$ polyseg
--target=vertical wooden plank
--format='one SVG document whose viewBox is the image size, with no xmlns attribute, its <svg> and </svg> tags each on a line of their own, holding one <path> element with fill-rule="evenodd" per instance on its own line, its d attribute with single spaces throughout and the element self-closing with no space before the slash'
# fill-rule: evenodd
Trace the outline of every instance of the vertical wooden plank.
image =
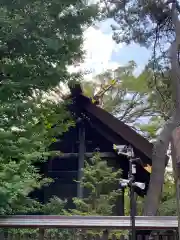
<svg viewBox="0 0 180 240">
<path fill-rule="evenodd" d="M 45 230 L 45 229 L 40 228 L 39 231 L 39 240 L 44 240 Z"/>
<path fill-rule="evenodd" d="M 173 239 L 173 232 L 168 232 L 167 235 L 167 240 L 169 240 Z M 174 240 L 175 240 L 175 239 L 174 238 Z"/>
<path fill-rule="evenodd" d="M 117 239 L 115 234 L 112 235 L 112 240 L 116 240 Z"/>
<path fill-rule="evenodd" d="M 178 236 L 178 231 L 174 230 L 174 232 L 173 230 L 169 237 L 169 240 L 178 240 L 179 239 Z"/>
<path fill-rule="evenodd" d="M 75 240 L 79 240 L 83 237 L 82 236 L 81 237 L 82 233 L 81 229 L 73 229 L 73 238 L 71 239 Z"/>
<path fill-rule="evenodd" d="M 96 234 L 95 236 L 95 240 L 101 240 L 101 238 L 99 234 Z"/>
<path fill-rule="evenodd" d="M 104 230 L 106 231 L 103 231 L 102 240 L 108 240 L 108 236 L 109 236 L 108 230 Z"/>
<path fill-rule="evenodd" d="M 59 240 L 60 238 L 60 234 L 58 230 L 55 234 L 55 235 L 51 233 L 51 239 L 54 240 Z"/>
<path fill-rule="evenodd" d="M 124 240 L 125 238 L 123 234 L 120 236 L 120 240 Z"/>
<path fill-rule="evenodd" d="M 30 240 L 37 240 L 37 235 L 34 231 L 34 233 L 31 233 L 29 237 Z"/>
<path fill-rule="evenodd" d="M 51 234 L 51 232 L 50 231 L 46 231 L 46 235 L 48 240 L 51 240 L 52 239 Z"/>
<path fill-rule="evenodd" d="M 12 233 L 12 237 L 11 240 L 16 240 L 16 234 L 14 233 Z"/>
<path fill-rule="evenodd" d="M 23 233 L 23 240 L 30 240 L 30 234 L 29 233 L 25 233 L 24 235 Z"/>
<path fill-rule="evenodd" d="M 74 236 L 73 240 L 77 240 L 75 239 L 80 240 L 78 239 L 82 240 L 80 239 L 85 239 L 84 234 L 85 236 L 85 230 L 83 229 L 74 229 L 73 233 L 74 235 Z"/>
<path fill-rule="evenodd" d="M 82 234 L 79 235 L 79 240 L 85 240 L 85 236 Z"/>
<path fill-rule="evenodd" d="M 163 240 L 168 240 L 168 235 L 166 233 L 163 237 Z"/>
<path fill-rule="evenodd" d="M 169 240 L 178 240 L 178 237 L 172 236 L 171 237 L 170 235 Z"/>
<path fill-rule="evenodd" d="M 80 183 L 81 179 L 82 181 L 83 173 L 84 164 L 85 150 L 85 129 L 82 122 L 80 122 L 79 127 L 79 145 L 78 162 L 78 175 L 77 196 L 78 198 L 82 198 L 83 196 L 83 188 L 81 184 Z"/>
<path fill-rule="evenodd" d="M 161 232 L 159 235 L 159 240 L 164 240 L 164 236 Z"/>
<path fill-rule="evenodd" d="M 150 235 L 145 235 L 145 240 L 149 240 Z"/>
<path fill-rule="evenodd" d="M 11 240 L 12 238 L 12 234 L 8 232 L 6 238 L 7 240 Z"/>
<path fill-rule="evenodd" d="M 169 235 L 169 240 L 178 240 L 178 237 L 176 237 L 172 235 L 170 237 Z"/>
<path fill-rule="evenodd" d="M 10 236 L 10 238 L 8 239 L 12 240 L 16 240 L 16 234 L 15 233 L 11 233 Z"/>
<path fill-rule="evenodd" d="M 14 234 L 14 239 L 12 240 L 21 240 L 21 235 L 18 231 L 18 233 Z"/>
<path fill-rule="evenodd" d="M 4 232 L 1 232 L 0 235 L 0 239 L 2 240 L 6 239 L 4 237 Z"/>
<path fill-rule="evenodd" d="M 170 238 L 172 234 L 170 233 L 168 233 L 167 236 L 167 240 L 168 240 L 172 239 Z"/>
<path fill-rule="evenodd" d="M 142 235 L 138 234 L 137 236 L 137 240 L 143 240 L 143 239 Z"/>
<path fill-rule="evenodd" d="M 92 234 L 88 233 L 87 236 L 87 240 L 92 240 Z"/>
<path fill-rule="evenodd" d="M 5 229 L 3 232 L 3 236 L 4 234 L 3 239 L 6 240 L 8 239 L 8 230 Z"/>
<path fill-rule="evenodd" d="M 159 234 L 157 233 L 153 235 L 154 237 L 154 239 L 152 240 L 160 240 Z"/>
<path fill-rule="evenodd" d="M 124 187 L 121 187 L 120 191 L 121 189 L 121 191 L 120 195 L 117 197 L 114 208 L 113 209 L 113 213 L 118 216 L 124 216 L 125 212 L 124 211 L 124 191 L 125 193 Z M 121 186 L 117 185 L 117 189 L 118 188 Z"/>
<path fill-rule="evenodd" d="M 152 232 L 149 236 L 149 240 L 154 240 L 155 236 Z"/>
</svg>

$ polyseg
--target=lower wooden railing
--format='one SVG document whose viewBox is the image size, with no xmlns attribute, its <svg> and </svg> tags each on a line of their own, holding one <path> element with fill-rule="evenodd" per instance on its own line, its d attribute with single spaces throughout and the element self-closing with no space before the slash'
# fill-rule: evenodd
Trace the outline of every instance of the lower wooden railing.
<svg viewBox="0 0 180 240">
<path fill-rule="evenodd" d="M 131 228 L 130 219 L 129 217 L 103 217 L 93 216 L 95 217 L 75 216 L 68 217 L 64 216 L 36 216 L 9 216 L 0 218 L 0 240 L 85 240 L 83 239 L 92 240 L 120 240 L 128 239 L 129 234 L 128 233 Z M 174 240 L 178 239 L 177 232 L 178 223 L 177 222 L 177 217 L 136 217 L 136 239 L 141 240 L 155 239 L 156 240 Z"/>
</svg>

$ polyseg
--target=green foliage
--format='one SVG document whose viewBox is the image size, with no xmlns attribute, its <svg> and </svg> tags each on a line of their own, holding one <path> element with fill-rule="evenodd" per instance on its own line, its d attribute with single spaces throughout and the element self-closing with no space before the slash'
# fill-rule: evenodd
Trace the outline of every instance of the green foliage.
<svg viewBox="0 0 180 240">
<path fill-rule="evenodd" d="M 173 38 L 173 32 L 171 23 L 170 10 L 169 6 L 166 2 L 162 1 L 154 0 L 141 1 L 139 0 L 135 1 L 131 0 L 127 0 L 119 2 L 112 2 L 109 0 L 106 3 L 106 4 L 102 10 L 103 17 L 109 17 L 114 18 L 116 24 L 114 24 L 113 29 L 115 31 L 114 38 L 117 42 L 124 42 L 128 43 L 135 42 L 144 46 L 149 47 L 153 46 L 156 39 L 156 34 L 158 31 L 158 37 L 157 41 L 161 43 L 165 43 L 168 39 L 170 42 Z"/>
<path fill-rule="evenodd" d="M 33 213 L 33 205 L 34 207 L 34 213 L 37 213 L 37 211 L 41 212 L 46 215 L 64 215 L 68 213 L 65 210 L 66 205 L 66 201 L 64 201 L 56 197 L 52 197 L 47 204 L 43 205 L 30 199 L 29 200 L 29 206 L 26 205 L 22 206 L 24 213 L 28 213 L 29 209 L 31 209 L 31 213 Z M 72 240 L 74 239 L 74 235 L 75 233 L 73 229 L 46 229 L 45 234 L 45 238 L 50 239 L 61 239 Z M 2 232 L 3 230 L 6 234 L 9 233 L 12 238 L 16 238 L 17 235 L 21 237 L 22 239 L 26 239 L 26 235 L 29 238 L 35 239 L 39 239 L 39 229 L 1 229 Z M 27 202 L 27 197 L 26 199 L 26 204 Z M 18 205 L 18 209 L 19 211 L 19 207 Z M 35 203 L 35 205 L 32 204 Z"/>
<path fill-rule="evenodd" d="M 171 89 L 169 83 L 170 80 L 167 73 L 163 77 L 159 72 L 158 79 L 158 85 L 154 85 L 153 80 L 153 74 L 152 69 L 145 68 L 143 72 L 138 76 L 136 77 L 132 74 L 136 66 L 135 62 L 130 62 L 126 66 L 118 68 L 114 71 L 109 70 L 95 78 L 99 81 L 95 81 L 88 83 L 84 83 L 84 88 L 91 97 L 97 94 L 99 88 L 102 88 L 114 78 L 116 80 L 116 84 L 102 96 L 101 106 L 123 121 L 131 126 L 149 140 L 155 140 L 159 131 L 168 117 L 169 111 L 174 106 L 171 97 Z M 173 186 L 172 182 L 166 180 L 165 182 L 162 200 L 159 211 L 159 214 L 163 215 L 163 214 L 167 215 L 174 214 L 176 206 L 175 204 L 175 196 L 172 190 Z M 137 197 L 137 211 L 138 215 L 142 215 L 143 211 L 143 205 L 144 199 Z M 125 191 L 125 214 L 130 215 L 129 208 L 130 210 L 128 191 Z M 164 95 L 162 96 L 158 93 L 160 92 Z"/>
<path fill-rule="evenodd" d="M 100 158 L 99 153 L 96 153 L 89 162 L 89 160 L 85 162 L 85 167 L 83 171 L 84 176 L 83 177 L 81 184 L 83 187 L 85 192 L 87 193 L 85 197 L 81 199 L 74 198 L 74 202 L 77 209 L 72 210 L 72 214 L 79 215 L 104 215 L 108 216 L 113 214 L 113 209 L 115 205 L 117 198 L 120 194 L 120 190 L 118 189 L 118 185 L 121 174 L 121 170 L 116 170 L 111 167 L 107 165 L 107 161 L 102 161 Z"/>
<path fill-rule="evenodd" d="M 169 117 L 169 113 L 174 105 L 172 97 L 172 90 L 169 66 L 169 45 L 174 39 L 174 29 L 172 25 L 171 12 L 170 4 L 162 1 L 155 0 L 139 1 L 127 0 L 113 3 L 109 0 L 107 0 L 106 3 L 102 9 L 102 16 L 106 18 L 113 18 L 115 22 L 112 26 L 112 29 L 114 34 L 113 38 L 118 43 L 125 43 L 127 44 L 136 43 L 147 48 L 151 51 L 151 56 L 145 70 L 141 75 L 141 77 L 146 79 L 146 83 L 138 77 L 138 82 L 131 84 L 132 88 L 136 87 L 136 83 L 143 91 L 148 93 L 151 89 L 151 100 L 155 103 L 154 107 L 158 107 L 159 115 L 163 115 L 163 118 L 167 119 Z M 180 9 L 179 4 L 177 1 L 177 8 Z"/>
<path fill-rule="evenodd" d="M 43 214 L 48 215 L 66 215 L 68 214 L 66 210 L 66 201 L 64 201 L 60 199 L 57 197 L 53 197 L 48 203 L 42 206 L 41 211 Z M 52 238 L 65 239 L 69 240 L 73 240 L 74 234 L 74 230 L 72 229 L 51 229 L 47 231 L 47 235 L 48 233 L 51 237 Z"/>
<path fill-rule="evenodd" d="M 119 180 L 121 176 L 121 170 L 115 169 L 107 164 L 107 161 L 110 161 L 110 159 L 106 160 L 102 160 L 98 152 L 93 155 L 93 157 L 85 162 L 85 166 L 83 170 L 83 178 L 81 184 L 84 189 L 84 197 L 80 199 L 81 198 L 74 198 L 73 200 L 75 205 L 75 209 L 70 210 L 70 214 L 74 215 L 97 216 L 95 215 L 104 216 L 109 216 L 114 215 L 114 208 L 119 195 L 120 196 L 121 192 L 119 188 Z M 81 234 L 91 234 L 91 236 L 97 235 L 102 235 L 102 229 L 91 230 L 81 230 Z M 123 231 L 116 231 L 111 231 L 110 238 L 113 233 L 119 238 Z M 127 234 L 124 230 L 122 234 Z"/>
<path fill-rule="evenodd" d="M 176 216 L 177 214 L 177 210 L 176 193 L 175 185 L 174 183 L 172 173 L 168 172 L 165 176 L 165 181 L 163 189 L 161 201 L 159 209 L 159 215 L 166 216 Z"/>
<path fill-rule="evenodd" d="M 158 131 L 164 122 L 164 118 L 168 116 L 168 112 L 172 107 L 170 95 L 167 94 L 168 91 L 167 86 L 159 76 L 159 89 L 161 86 L 161 91 L 165 90 L 164 91 L 164 97 L 167 101 L 163 101 L 161 97 L 157 91 L 155 86 L 150 84 L 153 78 L 152 70 L 145 68 L 139 76 L 134 76 L 134 72 L 136 65 L 132 60 L 125 66 L 119 67 L 113 71 L 109 70 L 95 77 L 94 81 L 88 82 L 83 82 L 84 91 L 86 95 L 93 98 L 94 96 L 98 95 L 98 92 L 103 90 L 104 86 L 108 85 L 112 80 L 112 79 L 116 81 L 114 85 L 105 92 L 101 97 L 100 102 L 100 106 L 106 110 L 110 112 L 118 118 L 131 126 L 142 134 L 149 139 L 154 139 Z"/>
<path fill-rule="evenodd" d="M 0 132 L 0 185 L 0 198 L 1 196 L 0 211 L 1 214 L 11 214 L 19 211 L 18 208 L 18 203 L 21 210 L 23 202 L 28 194 L 35 188 L 39 188 L 44 184 L 49 182 L 49 180 L 42 177 L 34 166 L 35 163 L 39 161 L 45 161 L 51 153 L 47 149 L 56 131 L 60 134 L 67 130 L 72 123 L 68 112 L 67 112 L 62 104 L 54 104 L 49 102 L 43 103 L 35 99 L 31 106 L 32 106 L 31 110 L 24 102 L 24 110 L 20 111 L 18 117 L 19 121 L 14 121 L 13 117 L 14 109 L 7 111 L 6 107 L 3 112 L 4 116 L 8 111 L 8 118 L 2 116 L 2 120 Z M 48 125 L 52 126 L 56 124 L 55 128 L 50 129 Z M 61 121 L 56 121 L 59 117 Z M 6 121 L 7 125 L 4 125 L 4 121 Z M 10 105 L 8 102 L 8 106 L 10 109 Z"/>
<path fill-rule="evenodd" d="M 66 201 L 64 201 L 60 199 L 57 197 L 52 197 L 54 198 L 50 199 L 48 203 L 44 205 L 42 205 L 42 209 L 41 209 L 43 213 L 43 214 L 48 215 L 65 215 L 66 211 L 65 210 L 66 205 Z"/>
<path fill-rule="evenodd" d="M 73 123 L 66 108 L 66 103 L 56 103 L 47 99 L 48 93 L 51 90 L 61 82 L 66 82 L 75 78 L 75 76 L 68 73 L 67 66 L 83 59 L 82 43 L 83 41 L 83 29 L 90 24 L 96 15 L 97 9 L 95 5 L 87 5 L 86 1 L 80 1 L 72 0 L 68 1 L 54 0 L 50 2 L 46 0 L 42 2 L 38 0 L 29 1 L 23 0 L 16 1 L 2 0 L 0 6 L 0 23 L 1 27 L 0 48 L 0 115 L 1 113 L 0 123 L 0 214 L 11 214 L 27 212 L 26 206 L 32 212 L 39 207 L 38 203 L 32 201 L 26 197 L 34 188 L 40 188 L 44 183 L 48 184 L 49 179 L 44 179 L 33 165 L 39 161 L 45 161 L 50 154 L 48 147 L 54 140 L 55 133 L 61 134 L 66 131 Z"/>
<path fill-rule="evenodd" d="M 172 83 L 176 80 L 176 76 L 171 79 L 172 74 L 177 75 L 170 70 L 172 55 L 170 58 L 170 46 L 177 36 L 175 32 L 175 27 L 172 21 L 172 6 L 174 5 L 167 1 L 151 0 L 141 1 L 139 0 L 135 1 L 131 0 L 119 1 L 113 1 L 107 0 L 102 12 L 104 16 L 113 18 L 116 22 L 112 27 L 114 34 L 113 38 L 118 43 L 124 43 L 129 44 L 134 43 L 147 48 L 151 51 L 151 55 L 148 66 L 146 67 L 145 72 L 146 83 L 148 84 L 148 88 L 144 88 L 147 94 L 147 98 L 144 98 L 145 104 L 147 100 L 151 102 L 151 111 L 153 118 L 150 115 L 150 120 L 146 126 L 140 126 L 141 130 L 146 131 L 146 137 L 156 139 L 157 129 L 163 127 L 164 122 L 168 120 L 172 114 L 173 110 L 175 109 L 176 95 L 173 98 L 173 92 L 177 92 L 175 88 L 172 92 Z M 157 202 L 159 198 L 154 197 L 154 201 L 147 201 L 145 208 L 153 209 L 157 208 Z M 154 193 L 157 192 L 157 196 L 160 196 L 160 187 L 158 188 L 158 184 L 154 184 L 153 188 L 150 188 L 151 193 L 149 192 L 150 199 Z M 158 166 L 157 160 L 154 164 L 154 172 L 151 183 L 155 178 L 160 172 L 156 170 Z M 177 18 L 180 18 L 180 8 L 179 1 L 175 1 Z M 163 174 L 158 179 L 163 179 Z M 167 204 L 173 206 L 173 202 Z M 162 169 L 164 168 L 164 164 L 161 165 Z M 173 58 L 176 59 L 176 53 Z M 158 150 L 157 152 L 156 157 L 158 157 Z M 179 55 L 179 51 L 177 51 L 177 55 Z M 165 127 L 166 131 L 168 126 Z M 160 158 L 164 156 L 159 156 Z M 158 183 L 161 184 L 162 181 Z"/>
<path fill-rule="evenodd" d="M 150 140 L 155 140 L 160 129 L 164 123 L 163 117 L 162 119 L 160 116 L 154 116 L 152 117 L 151 117 L 144 122 L 143 122 L 136 124 L 145 137 Z"/>
<path fill-rule="evenodd" d="M 133 73 L 137 65 L 132 61 L 125 66 L 121 66 L 114 70 L 115 71 L 109 70 L 97 76 L 96 76 L 93 82 L 85 82 L 83 83 L 86 95 L 93 97 L 92 96 L 96 95 L 99 89 L 103 89 L 107 85 L 113 80 L 115 81 L 115 84 L 107 91 L 102 95 L 101 103 L 101 107 L 110 112 L 123 121 L 130 124 L 135 122 L 139 118 L 142 116 L 148 116 L 151 110 L 150 108 L 150 104 L 148 100 L 144 101 L 147 95 L 146 89 L 148 88 L 147 83 L 144 77 L 140 76 L 136 78 Z"/>
<path fill-rule="evenodd" d="M 67 66 L 78 61 L 82 58 L 83 54 L 81 47 L 83 39 L 82 37 L 83 27 L 89 25 L 96 14 L 96 9 L 94 5 L 87 6 L 85 1 L 78 1 L 72 0 L 67 2 L 54 0 L 50 3 L 46 0 L 43 2 L 36 0 L 30 2 L 20 0 L 22 1 L 2 1 L 0 10 L 1 18 L 1 46 L 0 50 L 1 54 L 1 82 L 5 91 L 8 87 L 9 94 L 21 93 L 19 97 L 22 95 L 29 95 L 29 92 L 33 89 L 39 89 L 46 90 L 57 85 L 60 80 L 66 80 L 70 77 L 67 71 Z"/>
</svg>

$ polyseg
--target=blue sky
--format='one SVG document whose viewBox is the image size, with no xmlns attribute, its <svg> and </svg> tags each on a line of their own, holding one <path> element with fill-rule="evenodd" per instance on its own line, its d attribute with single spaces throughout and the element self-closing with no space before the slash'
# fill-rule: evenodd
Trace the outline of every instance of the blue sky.
<svg viewBox="0 0 180 240">
<path fill-rule="evenodd" d="M 150 52 L 145 48 L 141 47 L 136 44 L 133 44 L 129 46 L 123 46 L 118 52 L 114 51 L 112 53 L 111 60 L 119 62 L 123 64 L 126 64 L 128 61 L 133 60 L 139 65 L 144 65 L 148 60 L 150 56 Z M 104 21 L 98 24 L 99 28 L 104 35 L 108 35 L 112 33 L 111 24 L 112 24 L 115 22 L 111 19 Z"/>
<path fill-rule="evenodd" d="M 89 76 L 90 78 L 94 75 L 98 74 L 108 69 L 115 68 L 120 65 L 125 65 L 128 61 L 133 60 L 137 63 L 137 67 L 136 74 L 140 73 L 141 71 L 147 63 L 150 56 L 150 52 L 146 49 L 134 44 L 127 46 L 121 44 L 117 44 L 113 41 L 112 36 L 111 24 L 114 22 L 112 20 L 108 20 L 98 24 L 97 27 L 91 27 L 87 29 L 84 33 L 84 50 L 86 51 L 86 55 L 84 63 L 76 69 L 85 69 L 92 72 Z"/>
<path fill-rule="evenodd" d="M 143 67 L 145 63 L 146 64 L 150 56 L 150 52 L 146 49 L 134 44 L 129 46 L 124 46 L 118 51 L 112 51 L 111 60 L 112 61 L 120 62 L 122 64 L 126 64 L 128 61 L 133 60 L 139 65 L 143 65 Z"/>
</svg>

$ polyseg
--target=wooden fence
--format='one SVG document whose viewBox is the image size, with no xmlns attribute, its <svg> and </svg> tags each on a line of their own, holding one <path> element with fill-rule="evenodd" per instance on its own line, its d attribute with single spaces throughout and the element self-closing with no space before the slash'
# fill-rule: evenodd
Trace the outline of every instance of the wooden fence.
<svg viewBox="0 0 180 240">
<path fill-rule="evenodd" d="M 16 233 L 18 234 L 13 234 L 9 233 L 9 234 L 0 235 L 0 239 L 3 240 L 128 240 L 129 238 L 128 236 L 124 236 L 124 235 L 117 236 L 114 234 L 109 234 L 105 232 L 105 233 L 101 235 L 97 234 L 77 235 L 79 236 L 73 235 L 68 238 L 65 237 L 60 234 L 50 234 L 52 233 L 40 235 L 34 234 L 27 234 L 29 233 L 24 234 Z M 178 237 L 175 232 L 174 234 L 173 232 L 171 233 L 167 233 L 161 234 L 163 233 L 158 233 L 150 235 L 140 235 L 142 234 L 137 235 L 136 239 L 139 240 L 178 240 Z"/>
<path fill-rule="evenodd" d="M 74 216 L 70 217 L 60 216 L 10 216 L 6 217 L 0 218 L 0 240 L 86 240 L 125 240 L 130 238 L 128 233 L 131 227 L 130 221 L 129 217 L 90 217 Z M 178 240 L 177 231 L 177 227 L 178 225 L 176 217 L 136 217 L 136 240 Z"/>
</svg>

